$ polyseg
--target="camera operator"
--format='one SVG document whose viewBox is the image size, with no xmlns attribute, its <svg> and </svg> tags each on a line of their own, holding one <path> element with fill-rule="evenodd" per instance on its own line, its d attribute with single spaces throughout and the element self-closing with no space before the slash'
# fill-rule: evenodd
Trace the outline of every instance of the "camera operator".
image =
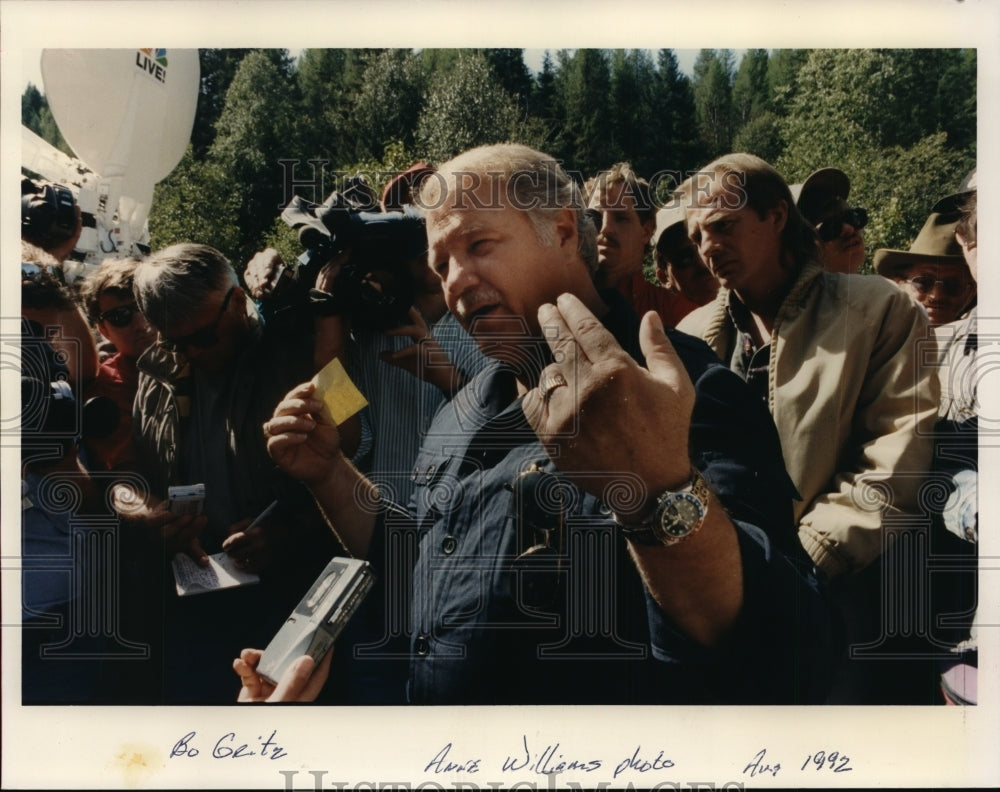
<svg viewBox="0 0 1000 792">
<path fill-rule="evenodd" d="M 372 435 L 359 445 L 346 439 L 344 446 L 358 465 L 399 502 L 407 502 L 413 490 L 412 466 L 422 439 L 439 405 L 452 396 L 487 363 L 476 344 L 447 309 L 439 278 L 428 266 L 426 236 L 422 217 L 410 207 L 402 211 L 364 212 L 357 209 L 361 204 L 343 197 L 358 187 L 353 183 L 344 193 L 332 195 L 320 210 L 331 205 L 343 210 L 327 223 L 334 226 L 332 243 L 299 233 L 305 244 L 312 238 L 315 249 L 307 251 L 308 264 L 299 264 L 298 278 L 306 266 L 317 269 L 309 303 L 313 309 L 315 334 L 314 367 L 317 371 L 335 357 L 340 358 L 351 378 L 368 401 L 366 430 Z M 287 267 L 276 250 L 268 249 L 253 256 L 244 277 L 252 296 L 264 303 L 283 300 L 278 295 Z M 293 293 L 292 301 L 305 299 L 305 289 L 300 282 L 297 289 L 285 289 L 284 294 Z M 412 178 L 413 169 L 400 175 L 396 181 Z M 308 219 L 305 212 L 297 212 L 299 222 Z M 283 217 L 292 224 L 288 209 Z"/>
<path fill-rule="evenodd" d="M 36 182 L 22 175 L 21 192 L 22 222 L 21 231 L 22 239 L 46 251 L 60 264 L 74 251 L 82 233 L 83 224 L 81 211 L 70 190 L 60 185 Z"/>
</svg>

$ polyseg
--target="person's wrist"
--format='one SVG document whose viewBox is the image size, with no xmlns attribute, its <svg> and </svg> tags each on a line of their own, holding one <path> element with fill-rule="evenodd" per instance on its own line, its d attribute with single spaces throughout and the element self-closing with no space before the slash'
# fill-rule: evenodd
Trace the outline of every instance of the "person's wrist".
<svg viewBox="0 0 1000 792">
<path fill-rule="evenodd" d="M 673 465 L 670 470 L 659 472 L 655 475 L 651 475 L 643 478 L 644 498 L 636 503 L 635 508 L 629 509 L 616 510 L 616 517 L 627 523 L 641 523 L 652 518 L 657 508 L 660 497 L 665 492 L 673 492 L 680 491 L 690 486 L 694 468 L 688 460 L 686 465 Z"/>
</svg>

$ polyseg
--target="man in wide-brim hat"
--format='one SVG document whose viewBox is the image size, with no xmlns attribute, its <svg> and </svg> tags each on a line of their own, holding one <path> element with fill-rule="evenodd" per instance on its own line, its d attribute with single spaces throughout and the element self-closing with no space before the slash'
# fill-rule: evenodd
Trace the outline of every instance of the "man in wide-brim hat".
<svg viewBox="0 0 1000 792">
<path fill-rule="evenodd" d="M 874 257 L 875 271 L 895 282 L 912 296 L 925 310 L 932 325 L 937 326 L 951 322 L 959 318 L 974 304 L 976 296 L 976 282 L 972 277 L 955 234 L 961 214 L 943 199 L 938 202 L 908 251 L 885 249 L 877 250 Z"/>
</svg>

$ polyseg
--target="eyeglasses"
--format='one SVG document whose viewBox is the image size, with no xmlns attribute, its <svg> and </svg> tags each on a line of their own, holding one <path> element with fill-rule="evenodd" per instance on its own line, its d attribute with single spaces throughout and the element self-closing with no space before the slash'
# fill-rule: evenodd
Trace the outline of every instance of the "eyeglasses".
<svg viewBox="0 0 1000 792">
<path fill-rule="evenodd" d="M 232 295 L 236 287 L 232 286 L 226 294 L 219 312 L 214 321 L 194 332 L 183 337 L 172 339 L 161 336 L 158 343 L 161 348 L 170 352 L 183 350 L 189 347 L 204 349 L 214 346 L 219 341 L 217 329 L 226 311 Z"/>
<path fill-rule="evenodd" d="M 866 209 L 859 207 L 855 207 L 833 216 L 824 218 L 817 227 L 817 232 L 822 242 L 830 242 L 840 236 L 842 228 L 845 223 L 857 230 L 863 229 L 867 224 L 869 217 Z"/>
<path fill-rule="evenodd" d="M 133 302 L 109 310 L 102 313 L 98 316 L 99 322 L 107 322 L 112 326 L 120 329 L 128 327 L 132 322 L 135 316 L 141 313 L 138 308 L 137 303 Z"/>
<path fill-rule="evenodd" d="M 910 284 L 922 295 L 927 294 L 934 290 L 936 284 L 941 284 L 945 295 L 951 297 L 957 297 L 962 295 L 968 290 L 970 285 L 968 280 L 958 277 L 939 279 L 929 275 L 921 275 L 905 280 Z"/>
</svg>

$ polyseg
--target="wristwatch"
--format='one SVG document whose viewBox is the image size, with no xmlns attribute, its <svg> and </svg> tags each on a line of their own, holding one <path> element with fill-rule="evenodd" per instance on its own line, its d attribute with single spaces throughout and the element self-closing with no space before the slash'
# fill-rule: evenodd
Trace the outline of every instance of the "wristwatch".
<svg viewBox="0 0 1000 792">
<path fill-rule="evenodd" d="M 625 538 L 634 543 L 648 546 L 673 545 L 689 537 L 699 530 L 704 521 L 710 497 L 710 489 L 699 471 L 693 469 L 691 478 L 687 486 L 677 491 L 666 491 L 659 496 L 655 510 L 649 517 L 638 523 L 625 523 L 615 516 L 615 521 Z"/>
</svg>

